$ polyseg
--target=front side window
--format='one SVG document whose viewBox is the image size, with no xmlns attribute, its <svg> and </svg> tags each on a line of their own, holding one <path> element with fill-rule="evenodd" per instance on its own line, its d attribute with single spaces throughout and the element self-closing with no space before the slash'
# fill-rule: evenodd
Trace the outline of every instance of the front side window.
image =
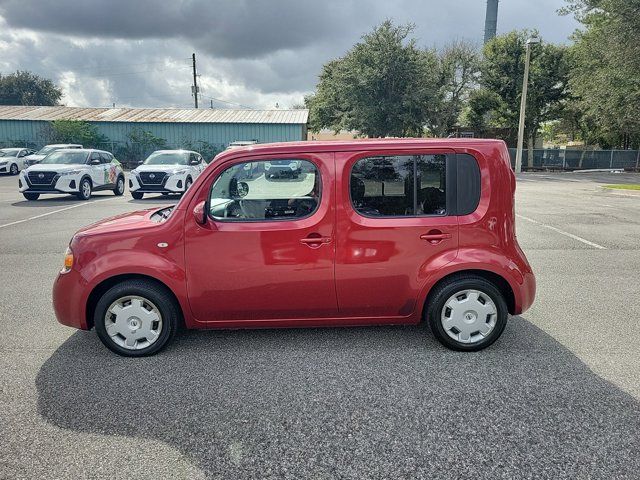
<svg viewBox="0 0 640 480">
<path fill-rule="evenodd" d="M 209 198 L 209 208 L 210 216 L 217 220 L 242 221 L 293 219 L 304 218 L 314 213 L 319 206 L 321 195 L 321 181 L 319 172 L 313 163 L 303 160 L 288 160 L 253 161 L 237 164 L 228 168 L 221 173 L 212 186 Z M 277 164 L 283 167 L 273 167 Z"/>
<path fill-rule="evenodd" d="M 428 215 L 446 215 L 446 155 L 412 155 L 410 156 L 388 156 L 370 157 L 358 160 L 353 167 L 350 180 L 351 199 L 354 210 L 365 216 L 406 217 Z"/>
</svg>

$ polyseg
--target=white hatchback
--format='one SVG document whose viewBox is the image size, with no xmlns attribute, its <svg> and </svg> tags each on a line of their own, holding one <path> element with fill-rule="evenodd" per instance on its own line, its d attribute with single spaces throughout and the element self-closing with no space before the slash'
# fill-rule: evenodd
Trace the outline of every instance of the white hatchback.
<svg viewBox="0 0 640 480">
<path fill-rule="evenodd" d="M 184 193 L 204 169 L 206 165 L 201 155 L 197 152 L 184 150 L 159 150 L 154 152 L 140 165 L 131 171 L 129 179 L 129 188 L 134 199 L 142 199 L 145 193 L 161 193 L 166 195 L 173 193 Z"/>
<path fill-rule="evenodd" d="M 112 190 L 116 196 L 123 195 L 125 188 L 125 177 L 121 165 L 111 153 L 102 150 L 86 149 L 65 149 L 54 151 L 45 157 L 41 162 L 22 171 L 19 178 L 19 190 L 27 200 L 37 200 L 41 194 L 74 194 L 80 199 L 85 200 L 89 199 L 93 191 L 106 190 Z"/>
</svg>

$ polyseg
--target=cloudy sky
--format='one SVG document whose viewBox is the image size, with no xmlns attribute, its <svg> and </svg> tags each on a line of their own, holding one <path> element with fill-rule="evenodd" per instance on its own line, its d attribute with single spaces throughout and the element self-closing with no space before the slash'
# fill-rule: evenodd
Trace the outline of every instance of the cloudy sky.
<svg viewBox="0 0 640 480">
<path fill-rule="evenodd" d="M 399 23 L 413 22 L 416 26 L 415 37 L 422 46 L 439 47 L 453 40 L 465 39 L 481 45 L 484 26 L 485 0 L 190 0 L 0 0 L 0 73 L 5 74 L 18 70 L 30 70 L 54 80 L 64 89 L 63 103 L 72 106 L 86 106 L 183 107 L 193 106 L 191 94 L 191 53 L 196 52 L 203 107 L 212 101 L 215 108 L 235 108 L 241 106 L 260 108 L 287 107 L 300 102 L 305 94 L 313 90 L 322 64 L 343 54 L 365 33 L 388 17 Z M 500 0 L 498 33 L 524 28 L 537 28 L 547 42 L 565 42 L 577 25 L 573 18 L 559 16 L 555 11 L 564 5 L 564 0 Z"/>
</svg>

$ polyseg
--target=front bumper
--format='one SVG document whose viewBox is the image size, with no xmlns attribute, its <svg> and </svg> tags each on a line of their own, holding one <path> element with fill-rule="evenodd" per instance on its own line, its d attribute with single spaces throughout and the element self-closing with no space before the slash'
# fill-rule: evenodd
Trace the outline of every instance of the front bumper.
<svg viewBox="0 0 640 480">
<path fill-rule="evenodd" d="M 58 194 L 64 194 L 77 193 L 79 190 L 79 185 L 80 175 L 56 175 L 50 183 L 42 184 L 33 184 L 25 173 L 21 173 L 19 177 L 19 192 L 22 193 Z"/>
<path fill-rule="evenodd" d="M 166 175 L 160 184 L 147 184 L 143 183 L 138 175 L 134 174 L 129 176 L 129 189 L 131 192 L 144 193 L 183 193 L 185 190 L 186 180 L 188 176 L 188 172 L 183 174 Z"/>
<path fill-rule="evenodd" d="M 89 286 L 79 273 L 73 269 L 67 273 L 59 273 L 53 285 L 53 305 L 55 314 L 58 322 L 64 325 L 80 329 L 87 330 L 90 328 L 86 316 L 86 307 L 88 296 Z"/>
</svg>

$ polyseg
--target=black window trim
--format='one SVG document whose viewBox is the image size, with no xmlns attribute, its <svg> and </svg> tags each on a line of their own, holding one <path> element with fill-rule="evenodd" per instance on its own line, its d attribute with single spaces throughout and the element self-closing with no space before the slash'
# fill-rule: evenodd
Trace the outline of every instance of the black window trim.
<svg viewBox="0 0 640 480">
<path fill-rule="evenodd" d="M 241 157 L 238 162 L 232 164 L 220 171 L 209 187 L 209 190 L 205 204 L 205 211 L 208 218 L 214 222 L 218 223 L 263 223 L 267 224 L 277 222 L 290 221 L 298 221 L 308 219 L 317 213 L 323 200 L 323 180 L 321 170 L 317 163 L 313 160 L 306 158 L 286 157 L 254 159 L 248 159 L 251 157 Z M 245 219 L 223 218 L 213 217 L 211 214 L 210 204 L 213 187 L 220 176 L 229 169 L 242 164 L 254 162 L 268 162 L 274 160 L 305 161 L 312 164 L 315 168 L 320 180 L 318 201 L 314 210 L 308 214 L 302 217 L 294 217 L 296 218 L 287 217 L 268 219 Z"/>
<path fill-rule="evenodd" d="M 394 219 L 399 220 L 406 219 L 429 218 L 440 218 L 456 215 L 456 194 L 457 176 L 455 154 L 450 152 L 439 152 L 434 152 L 407 153 L 397 154 L 391 154 L 381 153 L 377 155 L 369 155 L 360 157 L 355 160 L 351 166 L 349 174 L 349 201 L 351 209 L 358 215 L 364 218 L 375 219 Z M 351 187 L 351 179 L 353 175 L 353 170 L 356 164 L 361 161 L 372 158 L 407 156 L 416 157 L 430 155 L 445 155 L 445 194 L 446 198 L 445 213 L 441 214 L 401 215 L 403 216 L 385 215 L 367 215 L 359 212 L 353 203 Z M 413 161 L 414 174 L 413 191 L 413 201 L 414 213 L 417 209 L 417 162 Z"/>
</svg>

